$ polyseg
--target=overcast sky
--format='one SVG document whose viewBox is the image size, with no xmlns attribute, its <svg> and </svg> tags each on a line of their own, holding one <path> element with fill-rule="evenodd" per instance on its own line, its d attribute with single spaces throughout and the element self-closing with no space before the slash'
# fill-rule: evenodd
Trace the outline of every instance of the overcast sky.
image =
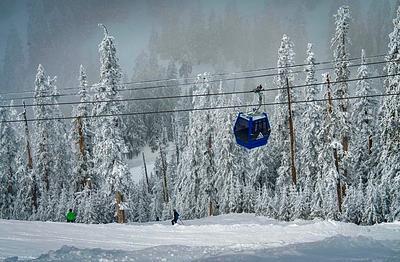
<svg viewBox="0 0 400 262">
<path fill-rule="evenodd" d="M 162 6 L 168 6 L 169 3 L 181 1 L 179 0 L 163 1 L 155 0 L 139 0 L 135 1 L 121 0 L 112 1 L 104 0 L 98 0 L 98 5 L 93 4 L 92 9 L 93 13 L 102 13 L 104 8 L 115 9 L 121 10 L 106 19 L 103 17 L 96 22 L 107 24 L 110 32 L 116 39 L 121 65 L 124 71 L 129 75 L 132 70 L 135 58 L 141 51 L 146 49 L 149 38 L 152 28 L 156 28 L 160 26 L 158 17 L 163 10 Z M 332 16 L 332 3 L 346 2 L 352 5 L 352 0 L 302 0 L 308 3 L 311 8 L 307 12 L 306 25 L 309 41 L 315 43 L 315 49 L 321 59 L 325 59 L 330 56 L 328 44 L 332 27 L 329 23 Z M 25 49 L 27 46 L 28 4 L 29 0 L 0 0 L 0 59 L 3 60 L 7 37 L 10 30 L 16 28 L 23 42 Z M 252 19 L 257 16 L 262 12 L 266 2 L 278 10 L 282 15 L 280 19 L 290 19 L 285 16 L 284 10 L 290 10 L 294 7 L 293 3 L 300 0 L 258 0 L 240 1 L 236 1 L 241 16 L 246 19 Z M 88 48 L 89 52 L 97 52 L 97 46 L 102 38 L 102 33 L 97 26 L 97 23 L 93 22 L 92 29 L 92 34 L 86 35 L 86 39 L 82 39 L 82 47 Z M 234 0 L 201 0 L 200 2 L 206 13 L 212 10 L 217 13 L 223 12 L 226 5 Z M 68 3 L 75 4 L 79 9 L 79 1 L 54 0 L 54 5 Z M 361 13 L 365 11 L 371 1 L 380 1 L 378 0 L 362 0 Z M 74 38 L 74 30 L 70 30 L 67 37 Z M 392 6 L 394 6 L 395 0 L 390 0 Z M 58 59 L 56 53 L 53 59 Z M 85 21 L 85 17 L 81 17 L 82 21 Z"/>
</svg>

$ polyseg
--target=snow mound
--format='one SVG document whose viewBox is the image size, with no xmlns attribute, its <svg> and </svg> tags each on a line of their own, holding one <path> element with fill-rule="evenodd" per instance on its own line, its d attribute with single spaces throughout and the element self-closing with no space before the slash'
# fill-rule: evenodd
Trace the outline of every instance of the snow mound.
<svg viewBox="0 0 400 262">
<path fill-rule="evenodd" d="M 214 247 L 194 247 L 174 245 L 159 246 L 136 251 L 132 251 L 95 249 L 80 249 L 70 246 L 64 246 L 58 250 L 49 252 L 32 261 L 40 261 L 44 262 L 51 261 L 230 261 L 297 261 L 301 262 L 316 261 L 400 261 L 400 242 L 395 243 L 378 241 L 364 237 L 349 237 L 338 235 L 317 242 L 294 244 L 283 247 L 248 250 L 226 250 Z M 5 260 L 8 261 L 18 261 L 16 257 Z"/>
</svg>

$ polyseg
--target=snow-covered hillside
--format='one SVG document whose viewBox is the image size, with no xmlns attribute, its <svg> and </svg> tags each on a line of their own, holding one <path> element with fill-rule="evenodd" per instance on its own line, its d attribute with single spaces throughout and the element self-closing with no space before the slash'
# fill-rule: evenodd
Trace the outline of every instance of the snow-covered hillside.
<svg viewBox="0 0 400 262">
<path fill-rule="evenodd" d="M 263 217 L 258 217 L 251 214 L 232 214 L 196 220 L 184 221 L 184 225 L 171 226 L 169 221 L 138 224 L 113 224 L 97 225 L 18 221 L 12 220 L 0 220 L 0 259 L 13 260 L 33 259 L 39 257 L 39 261 L 65 260 L 70 261 L 133 261 L 189 261 L 193 260 L 210 261 L 318 261 L 400 261 L 400 222 L 363 227 L 341 222 L 316 220 L 308 221 L 281 222 Z"/>
</svg>

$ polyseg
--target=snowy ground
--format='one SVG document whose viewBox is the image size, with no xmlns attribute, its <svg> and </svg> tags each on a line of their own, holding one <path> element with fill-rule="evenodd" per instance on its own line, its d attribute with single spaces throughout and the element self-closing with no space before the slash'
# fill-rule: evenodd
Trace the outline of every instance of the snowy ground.
<svg viewBox="0 0 400 262">
<path fill-rule="evenodd" d="M 249 214 L 233 214 L 196 220 L 184 221 L 184 225 L 171 226 L 169 221 L 159 223 L 90 225 L 47 222 L 37 222 L 0 220 L 0 258 L 8 261 L 25 260 L 37 258 L 38 261 L 193 261 L 201 261 L 400 261 L 400 222 L 366 227 L 331 221 L 306 221 L 282 222 Z"/>
</svg>

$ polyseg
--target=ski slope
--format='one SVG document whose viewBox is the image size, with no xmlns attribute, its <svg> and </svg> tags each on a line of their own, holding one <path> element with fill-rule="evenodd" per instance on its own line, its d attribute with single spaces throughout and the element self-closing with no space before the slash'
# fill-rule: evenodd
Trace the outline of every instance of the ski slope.
<svg viewBox="0 0 400 262">
<path fill-rule="evenodd" d="M 171 226 L 169 221 L 138 224 L 108 224 L 96 225 L 6 220 L 0 220 L 0 258 L 9 261 L 27 260 L 36 258 L 40 261 L 188 261 L 196 260 L 201 261 L 400 261 L 400 222 L 383 224 L 365 227 L 333 221 L 324 221 L 323 220 L 283 222 L 248 214 L 232 214 L 195 220 L 184 221 L 184 225 Z"/>
</svg>

